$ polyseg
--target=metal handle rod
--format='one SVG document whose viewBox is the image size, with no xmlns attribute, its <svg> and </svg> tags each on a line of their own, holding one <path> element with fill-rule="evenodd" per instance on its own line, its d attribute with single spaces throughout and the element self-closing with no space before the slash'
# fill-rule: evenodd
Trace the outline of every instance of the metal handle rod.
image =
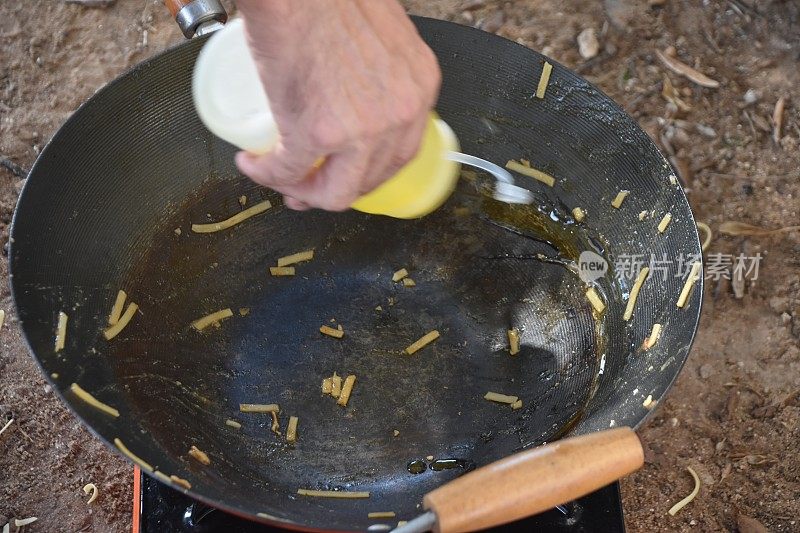
<svg viewBox="0 0 800 533">
<path fill-rule="evenodd" d="M 512 176 L 507 170 L 489 161 L 467 154 L 452 151 L 445 154 L 448 159 L 454 161 L 481 169 L 493 175 L 496 180 L 494 199 L 508 203 L 525 204 L 529 204 L 533 202 L 533 196 L 530 191 L 516 185 Z"/>
</svg>

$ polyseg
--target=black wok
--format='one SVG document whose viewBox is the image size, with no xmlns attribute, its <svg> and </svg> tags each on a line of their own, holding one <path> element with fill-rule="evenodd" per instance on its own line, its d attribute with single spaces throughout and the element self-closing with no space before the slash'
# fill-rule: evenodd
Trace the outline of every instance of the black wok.
<svg viewBox="0 0 800 533">
<path fill-rule="evenodd" d="M 695 287 L 684 310 L 675 306 L 686 276 L 674 262 L 666 275 L 651 275 L 641 291 L 632 321 L 621 319 L 634 280 L 616 277 L 615 263 L 626 256 L 700 257 L 700 245 L 689 205 L 667 162 L 637 124 L 604 94 L 556 62 L 545 99 L 533 97 L 545 57 L 529 49 L 482 31 L 436 20 L 414 20 L 440 60 L 444 80 L 437 112 L 455 129 L 464 151 L 499 163 L 523 157 L 558 179 L 552 190 L 519 175 L 519 183 L 537 192 L 538 205 L 514 207 L 492 201 L 481 175 L 467 173 L 446 205 L 424 219 L 405 221 L 358 213 L 294 212 L 282 207 L 279 196 L 239 176 L 233 163 L 234 148 L 210 134 L 195 115 L 190 92 L 192 66 L 204 39 L 187 42 L 140 64 L 96 93 L 57 132 L 33 166 L 14 216 L 10 252 L 11 284 L 24 334 L 36 359 L 66 404 L 106 444 L 118 439 L 156 470 L 190 480 L 192 496 L 230 512 L 294 528 L 351 530 L 369 527 L 367 512 L 393 510 L 401 520 L 415 516 L 422 495 L 465 471 L 543 442 L 615 426 L 639 426 L 650 412 L 642 401 L 663 398 L 687 357 L 698 322 L 702 281 Z M 594 316 L 574 267 L 579 253 L 588 249 L 604 256 L 611 268 L 596 284 L 608 305 L 603 317 Z M 250 205 L 267 198 L 276 207 L 225 232 L 194 235 L 189 224 L 223 219 L 239 211 L 242 194 Z M 300 416 L 298 443 L 291 445 L 270 431 L 270 416 L 238 413 L 239 403 L 279 403 L 283 430 L 290 415 Z M 126 329 L 109 343 L 101 334 L 118 289 L 124 289 L 141 310 Z M 320 381 L 334 372 L 358 375 L 348 407 L 320 393 Z M 267 268 L 280 256 L 311 248 L 317 255 L 292 278 L 270 278 Z M 296 496 L 297 488 L 371 491 L 369 500 L 330 500 Z M 457 459 L 461 468 L 411 475 L 406 465 L 427 456 Z M 228 306 L 235 316 L 201 334 L 189 328 L 191 321 Z M 74 382 L 121 412 L 116 419 L 82 402 L 68 388 Z M 481 399 L 488 390 L 520 396 L 525 405 L 517 411 Z M 405 346 L 435 328 L 442 338 L 413 356 L 400 355 Z M 65 350 L 54 352 L 55 327 L 60 310 L 69 315 Z M 522 353 L 509 357 L 505 335 L 511 326 L 522 330 Z M 392 271 L 406 266 L 418 286 L 407 289 L 391 281 Z M 317 328 L 333 319 L 346 330 L 341 340 L 321 336 Z M 641 346 L 656 321 L 665 327 L 657 345 L 646 352 Z M 204 466 L 186 456 L 192 444 L 208 453 L 212 464 Z M 621 189 L 632 191 L 620 210 L 609 205 Z M 578 225 L 569 213 L 577 205 L 587 210 L 587 219 Z M 662 235 L 655 228 L 668 211 L 673 221 Z M 241 421 L 241 430 L 226 426 L 226 419 Z M 656 212 L 640 222 L 642 210 Z"/>
</svg>

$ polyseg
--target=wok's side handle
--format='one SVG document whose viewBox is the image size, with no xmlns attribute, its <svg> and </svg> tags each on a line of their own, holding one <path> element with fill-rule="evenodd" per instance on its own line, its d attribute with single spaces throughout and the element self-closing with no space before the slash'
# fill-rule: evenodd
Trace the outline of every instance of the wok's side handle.
<svg viewBox="0 0 800 533">
<path fill-rule="evenodd" d="M 163 0 L 166 6 L 178 24 L 186 38 L 203 35 L 220 28 L 227 20 L 227 14 L 224 8 L 218 0 Z"/>
<path fill-rule="evenodd" d="M 424 507 L 435 512 L 437 520 L 436 533 L 458 533 L 483 529 L 520 519 L 552 508 L 590 493 L 638 469 L 643 465 L 644 455 L 641 443 L 632 429 L 623 427 L 562 440 L 508 457 L 467 474 L 427 494 L 424 499 Z"/>
</svg>

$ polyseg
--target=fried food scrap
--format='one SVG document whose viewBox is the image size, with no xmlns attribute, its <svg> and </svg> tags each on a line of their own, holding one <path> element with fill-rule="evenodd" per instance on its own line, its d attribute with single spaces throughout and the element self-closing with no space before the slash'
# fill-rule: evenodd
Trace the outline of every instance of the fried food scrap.
<svg viewBox="0 0 800 533">
<path fill-rule="evenodd" d="M 515 355 L 519 353 L 520 349 L 520 334 L 519 329 L 513 328 L 507 331 L 510 349 L 510 355 Z"/>
<path fill-rule="evenodd" d="M 393 511 L 388 511 L 384 512 L 372 512 L 368 513 L 368 518 L 371 519 L 394 518 L 397 514 Z"/>
<path fill-rule="evenodd" d="M 340 339 L 344 336 L 344 332 L 340 325 L 338 329 L 334 329 L 326 325 L 324 325 L 319 328 L 320 332 L 325 335 L 339 339 Z"/>
<path fill-rule="evenodd" d="M 545 62 L 543 66 L 542 72 L 537 86 L 536 95 L 537 98 L 542 99 L 545 97 L 546 90 L 548 86 L 550 77 L 552 72 L 552 66 L 549 62 Z"/>
<path fill-rule="evenodd" d="M 553 187 L 555 183 L 555 178 L 541 171 L 526 165 L 510 160 L 505 165 L 507 169 L 534 179 L 551 187 Z"/>
<path fill-rule="evenodd" d="M 402 282 L 403 286 L 408 287 L 412 287 L 416 286 L 416 282 L 411 278 L 407 277 L 402 280 Z"/>
<path fill-rule="evenodd" d="M 84 493 L 88 495 L 91 493 L 89 500 L 87 501 L 87 505 L 93 503 L 96 499 L 99 493 L 97 486 L 93 483 L 87 483 L 82 489 Z"/>
<path fill-rule="evenodd" d="M 364 491 L 338 491 L 320 490 L 302 489 L 303 488 L 297 490 L 298 495 L 314 497 L 336 498 L 349 499 L 361 499 L 370 497 L 370 492 Z"/>
<path fill-rule="evenodd" d="M 239 313 L 241 317 L 247 316 L 250 312 L 250 308 L 244 307 L 243 308 L 239 308 Z"/>
<path fill-rule="evenodd" d="M 648 338 L 644 340 L 643 347 L 644 350 L 648 350 L 656 345 L 661 334 L 662 329 L 662 325 L 658 323 L 654 323 L 650 334 Z"/>
<path fill-rule="evenodd" d="M 65 344 L 66 330 L 67 326 L 68 318 L 67 314 L 60 310 L 58 317 L 58 321 L 56 330 L 55 343 L 55 352 L 58 352 L 64 349 Z"/>
<path fill-rule="evenodd" d="M 196 320 L 190 324 L 196 331 L 201 331 L 214 324 L 218 323 L 222 320 L 233 316 L 233 312 L 230 308 L 226 308 L 219 311 L 215 312 Z"/>
<path fill-rule="evenodd" d="M 191 489 L 191 483 L 188 481 L 184 479 L 174 475 L 170 475 L 169 480 L 187 490 Z"/>
<path fill-rule="evenodd" d="M 293 276 L 296 274 L 294 266 L 286 266 L 280 267 L 269 267 L 270 274 L 277 277 L 282 276 Z"/>
<path fill-rule="evenodd" d="M 356 375 L 348 375 L 344 381 L 339 397 L 337 401 L 337 405 L 346 406 L 349 400 L 356 379 Z"/>
<path fill-rule="evenodd" d="M 297 427 L 299 419 L 295 416 L 290 416 L 290 418 L 287 426 L 286 439 L 288 443 L 295 443 L 297 439 Z"/>
<path fill-rule="evenodd" d="M 70 390 L 80 399 L 91 406 L 101 411 L 114 417 L 119 417 L 120 415 L 118 410 L 98 400 L 91 394 L 82 388 L 76 383 L 71 383 Z"/>
<path fill-rule="evenodd" d="M 576 207 L 572 210 L 573 218 L 574 218 L 576 222 L 581 222 L 585 219 L 586 215 L 586 212 L 580 207 Z"/>
<path fill-rule="evenodd" d="M 619 209 L 624 201 L 631 192 L 627 190 L 620 190 L 614 199 L 611 203 L 612 207 Z"/>
<path fill-rule="evenodd" d="M 596 290 L 591 286 L 585 293 L 587 298 L 594 309 L 598 313 L 602 313 L 605 309 L 605 305 L 603 301 L 600 297 Z"/>
<path fill-rule="evenodd" d="M 325 394 L 331 394 L 332 390 L 332 378 L 324 378 L 322 382 L 322 393 Z"/>
<path fill-rule="evenodd" d="M 638 218 L 641 221 L 645 220 L 648 214 L 648 210 L 644 210 L 639 213 Z"/>
<path fill-rule="evenodd" d="M 694 284 L 699 280 L 700 274 L 700 270 L 702 265 L 699 261 L 692 264 L 691 270 L 687 279 L 682 289 L 677 302 L 677 307 L 682 308 L 685 306 Z"/>
<path fill-rule="evenodd" d="M 278 404 L 240 404 L 240 412 L 247 413 L 262 413 L 279 412 L 280 410 Z"/>
<path fill-rule="evenodd" d="M 335 371 L 331 379 L 332 381 L 332 386 L 331 395 L 335 398 L 339 398 L 342 390 L 342 379 L 340 375 L 339 377 Z"/>
<path fill-rule="evenodd" d="M 644 400 L 642 405 L 647 409 L 650 409 L 654 407 L 656 402 L 653 400 L 652 395 L 648 395 L 646 399 Z"/>
<path fill-rule="evenodd" d="M 658 226 L 658 229 L 659 233 L 664 233 L 670 223 L 672 219 L 672 217 L 671 213 L 666 213 L 660 222 Z"/>
<path fill-rule="evenodd" d="M 239 204 L 243 207 L 245 207 L 247 203 L 248 199 L 246 195 L 241 195 L 238 199 Z"/>
<path fill-rule="evenodd" d="M 188 455 L 200 463 L 207 466 L 211 464 L 211 461 L 208 455 L 193 444 L 188 452 Z"/>
<path fill-rule="evenodd" d="M 519 399 L 517 396 L 506 395 L 490 391 L 484 395 L 484 399 L 495 402 L 500 403 L 511 405 L 515 404 Z"/>
<path fill-rule="evenodd" d="M 235 429 L 240 429 L 241 427 L 241 423 L 231 419 L 226 419 L 225 423 L 226 425 Z"/>
<path fill-rule="evenodd" d="M 512 404 L 511 405 L 512 409 L 515 410 L 520 409 L 523 405 L 522 401 L 523 400 L 519 399 Z"/>
<path fill-rule="evenodd" d="M 113 326 L 117 324 L 123 312 L 125 302 L 127 295 L 124 290 L 119 290 L 117 294 L 116 298 L 111 310 L 108 320 L 108 325 Z"/>
<path fill-rule="evenodd" d="M 272 420 L 271 428 L 270 428 L 272 432 L 279 436 L 281 435 L 280 426 L 279 420 L 276 411 L 275 411 L 270 412 L 270 413 Z"/>
<path fill-rule="evenodd" d="M 146 470 L 151 472 L 153 471 L 153 467 L 142 459 L 129 450 L 119 438 L 115 438 L 114 441 L 115 446 L 127 457 L 142 468 Z"/>
<path fill-rule="evenodd" d="M 696 497 L 699 492 L 701 484 L 698 476 L 694 470 L 690 467 L 686 467 L 693 479 L 694 483 L 694 487 L 690 494 L 678 502 L 673 507 L 669 509 L 668 513 L 672 516 L 676 514 Z"/>
<path fill-rule="evenodd" d="M 119 319 L 117 323 L 104 330 L 103 334 L 106 340 L 111 340 L 117 336 L 128 324 L 131 321 L 138 309 L 138 304 L 131 302 L 128 305 L 124 314 Z"/>
<path fill-rule="evenodd" d="M 219 222 L 203 224 L 191 224 L 192 231 L 196 233 L 212 233 L 227 229 L 236 225 L 254 216 L 262 213 L 271 208 L 271 203 L 266 200 L 240 212 L 229 218 Z"/>
<path fill-rule="evenodd" d="M 399 282 L 408 276 L 409 274 L 406 268 L 401 268 L 401 269 L 393 273 L 392 280 L 394 282 Z"/>
<path fill-rule="evenodd" d="M 405 353 L 408 355 L 411 355 L 423 348 L 440 337 L 440 333 L 436 330 L 432 330 L 432 331 L 428 333 L 415 342 L 405 349 Z"/>
<path fill-rule="evenodd" d="M 649 267 L 643 267 L 638 274 L 630 293 L 623 316 L 623 320 L 627 321 L 630 320 L 633 314 L 637 298 L 642 286 L 648 277 L 650 271 Z"/>
<path fill-rule="evenodd" d="M 307 250 L 300 252 L 296 253 L 286 256 L 279 258 L 277 262 L 277 267 L 283 267 L 306 261 L 312 260 L 314 256 L 314 250 Z"/>
</svg>

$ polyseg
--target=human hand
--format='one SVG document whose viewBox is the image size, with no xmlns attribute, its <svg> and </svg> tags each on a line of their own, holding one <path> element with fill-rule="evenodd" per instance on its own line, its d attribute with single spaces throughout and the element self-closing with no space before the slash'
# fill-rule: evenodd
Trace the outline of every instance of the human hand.
<svg viewBox="0 0 800 533">
<path fill-rule="evenodd" d="M 283 193 L 287 207 L 295 209 L 314 207 L 336 211 L 346 210 L 359 197 L 372 190 L 394 174 L 417 153 L 429 113 L 437 99 L 442 76 L 435 55 L 421 39 L 412 23 L 396 0 L 238 0 L 237 4 L 243 15 L 248 41 L 281 136 L 274 150 L 262 157 L 240 151 L 235 158 L 240 171 L 258 183 Z M 318 169 L 313 165 L 324 158 Z"/>
</svg>

